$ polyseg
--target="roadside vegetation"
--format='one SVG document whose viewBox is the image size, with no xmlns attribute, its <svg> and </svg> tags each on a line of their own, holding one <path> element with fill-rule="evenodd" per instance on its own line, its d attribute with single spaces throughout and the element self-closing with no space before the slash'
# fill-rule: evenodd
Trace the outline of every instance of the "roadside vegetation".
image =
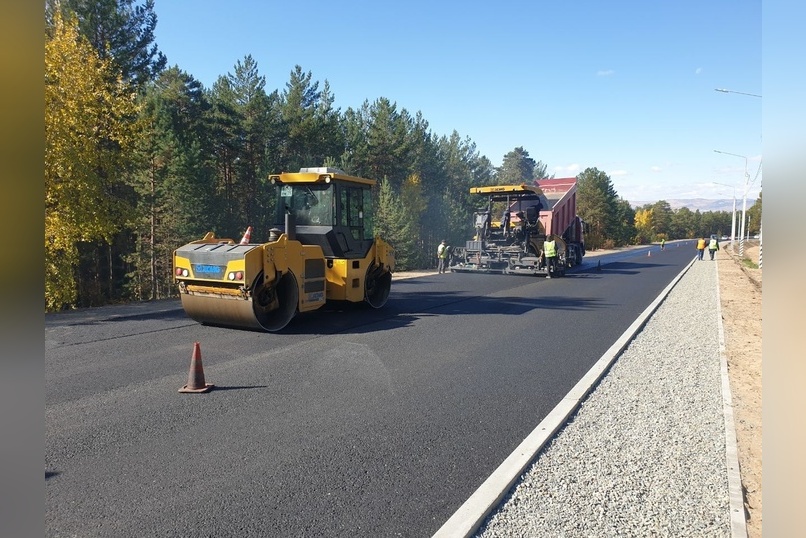
<svg viewBox="0 0 806 538">
<path fill-rule="evenodd" d="M 548 166 L 520 146 L 505 154 L 499 167 L 479 153 L 473 141 L 457 132 L 435 134 L 420 112 L 410 112 L 387 97 L 368 98 L 360 108 L 334 109 L 334 89 L 296 65 L 283 88 L 269 89 L 252 56 L 246 55 L 208 89 L 178 65 L 170 66 L 155 42 L 156 17 L 153 0 L 46 1 L 45 102 L 46 125 L 45 196 L 46 311 L 175 296 L 171 272 L 172 250 L 213 230 L 218 237 L 240 238 L 247 226 L 253 226 L 253 240 L 267 237 L 273 201 L 267 175 L 312 166 L 333 166 L 353 175 L 376 179 L 376 231 L 395 246 L 398 271 L 434 267 L 433 253 L 441 239 L 460 245 L 472 234 L 474 203 L 469 187 L 494 184 L 516 184 L 546 178 Z M 731 213 L 673 210 L 664 200 L 636 209 L 617 194 L 608 175 L 592 166 L 578 175 L 577 211 L 590 227 L 585 243 L 590 250 L 731 232 Z M 750 231 L 760 227 L 761 198 L 750 208 Z"/>
<path fill-rule="evenodd" d="M 741 261 L 742 265 L 747 268 L 752 269 L 757 269 L 759 268 L 758 264 L 747 258 L 743 258 Z"/>
</svg>

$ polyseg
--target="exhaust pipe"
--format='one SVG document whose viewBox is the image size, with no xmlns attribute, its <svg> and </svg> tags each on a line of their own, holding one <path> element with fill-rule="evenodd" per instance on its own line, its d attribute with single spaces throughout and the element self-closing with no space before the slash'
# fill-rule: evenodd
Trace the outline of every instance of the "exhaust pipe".
<svg viewBox="0 0 806 538">
<path fill-rule="evenodd" d="M 295 229 L 296 225 L 295 220 L 295 216 L 290 212 L 286 212 L 285 217 L 285 231 L 288 240 L 296 240 L 296 231 Z"/>
</svg>

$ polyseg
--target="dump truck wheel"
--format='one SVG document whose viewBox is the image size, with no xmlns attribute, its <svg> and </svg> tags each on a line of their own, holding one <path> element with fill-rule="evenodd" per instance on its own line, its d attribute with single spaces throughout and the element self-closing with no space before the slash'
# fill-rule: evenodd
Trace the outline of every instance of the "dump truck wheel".
<svg viewBox="0 0 806 538">
<path fill-rule="evenodd" d="M 267 331 L 276 332 L 283 329 L 297 313 L 299 294 L 296 278 L 290 271 L 282 275 L 276 286 L 265 286 L 262 278 L 257 286 L 253 295 L 253 310 L 256 318 L 261 327 Z"/>
</svg>

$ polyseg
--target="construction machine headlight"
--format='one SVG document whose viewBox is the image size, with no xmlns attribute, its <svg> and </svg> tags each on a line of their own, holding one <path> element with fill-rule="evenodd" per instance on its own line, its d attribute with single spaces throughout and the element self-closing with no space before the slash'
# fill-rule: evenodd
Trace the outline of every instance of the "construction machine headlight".
<svg viewBox="0 0 806 538">
<path fill-rule="evenodd" d="M 243 272 L 239 271 L 233 271 L 228 274 L 228 279 L 231 281 L 239 281 L 243 280 Z"/>
<path fill-rule="evenodd" d="M 175 271 L 176 276 L 183 277 L 187 277 L 189 276 L 189 272 L 186 268 L 177 267 Z"/>
</svg>

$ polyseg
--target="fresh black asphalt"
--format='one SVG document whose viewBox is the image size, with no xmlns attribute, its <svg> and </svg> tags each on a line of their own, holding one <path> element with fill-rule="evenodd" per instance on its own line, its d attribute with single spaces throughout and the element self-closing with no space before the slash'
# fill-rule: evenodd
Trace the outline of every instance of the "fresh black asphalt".
<svg viewBox="0 0 806 538">
<path fill-rule="evenodd" d="M 46 485 L 46 536 L 431 536 L 543 418 L 694 256 L 693 247 L 669 245 L 664 252 L 640 250 L 602 259 L 601 271 L 592 260 L 561 278 L 452 273 L 395 281 L 388 305 L 380 310 L 344 306 L 298 315 L 283 333 L 273 334 L 203 326 L 185 317 L 177 300 L 46 315 Z M 199 341 L 206 380 L 216 388 L 207 394 L 180 394 L 177 389 L 186 383 L 193 343 Z"/>
</svg>

